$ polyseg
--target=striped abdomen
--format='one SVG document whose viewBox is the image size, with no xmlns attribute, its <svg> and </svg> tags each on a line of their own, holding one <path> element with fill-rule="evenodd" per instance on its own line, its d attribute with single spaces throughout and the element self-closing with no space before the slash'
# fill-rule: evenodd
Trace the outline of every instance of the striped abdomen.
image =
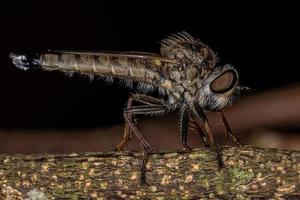
<svg viewBox="0 0 300 200">
<path fill-rule="evenodd" d="M 136 53 L 132 54 L 110 53 L 95 53 L 73 52 L 66 52 L 60 53 L 54 52 L 56 53 L 36 54 L 27 55 L 11 53 L 10 57 L 15 66 L 22 70 L 26 70 L 34 68 L 40 68 L 51 71 L 56 70 L 68 73 L 75 73 L 93 75 L 112 77 L 117 77 L 123 79 L 138 81 L 153 85 L 156 85 L 157 81 L 161 78 L 160 75 L 162 71 L 163 59 L 155 55 L 149 54 L 140 54 Z"/>
<path fill-rule="evenodd" d="M 61 53 L 63 54 L 54 54 L 50 53 L 40 55 L 39 63 L 42 68 L 46 70 L 57 70 L 65 72 L 72 72 L 84 74 L 92 74 L 102 76 L 113 76 L 126 79 L 139 80 L 148 83 L 153 83 L 157 81 L 160 77 L 158 72 L 160 68 L 151 66 L 151 61 L 141 58 L 123 56 L 115 55 L 117 56 L 107 55 L 99 55 L 77 54 Z"/>
</svg>

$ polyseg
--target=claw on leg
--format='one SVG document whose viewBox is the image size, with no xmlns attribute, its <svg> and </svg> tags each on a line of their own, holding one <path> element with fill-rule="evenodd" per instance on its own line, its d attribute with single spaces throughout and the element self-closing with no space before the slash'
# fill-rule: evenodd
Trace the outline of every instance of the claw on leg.
<svg viewBox="0 0 300 200">
<path fill-rule="evenodd" d="M 191 152 L 192 151 L 194 150 L 187 144 L 183 144 L 183 146 L 185 149 L 186 150 Z"/>
</svg>

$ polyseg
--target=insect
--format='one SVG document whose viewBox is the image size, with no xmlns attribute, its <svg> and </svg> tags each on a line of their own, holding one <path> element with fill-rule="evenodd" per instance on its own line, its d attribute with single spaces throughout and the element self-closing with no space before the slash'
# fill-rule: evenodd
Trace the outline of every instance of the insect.
<svg viewBox="0 0 300 200">
<path fill-rule="evenodd" d="M 237 145 L 241 144 L 236 136 L 232 132 L 221 109 L 232 104 L 238 98 L 240 91 L 244 88 L 239 85 L 239 77 L 235 68 L 230 65 L 216 66 L 217 58 L 214 52 L 206 45 L 186 32 L 179 32 L 168 37 L 162 40 L 161 45 L 160 54 L 137 52 L 126 52 L 118 53 L 62 51 L 51 51 L 29 55 L 21 54 L 10 54 L 13 64 L 17 67 L 23 70 L 38 68 L 49 71 L 58 70 L 69 74 L 76 73 L 85 74 L 92 77 L 95 76 L 105 77 L 108 81 L 117 78 L 123 80 L 127 86 L 132 87 L 133 82 L 138 82 L 138 89 L 148 92 L 157 88 L 159 92 L 158 98 L 139 92 L 130 96 L 124 112 L 125 126 L 123 139 L 117 146 L 117 150 L 122 150 L 134 134 L 142 145 L 144 152 L 141 167 L 141 182 L 144 183 L 146 179 L 146 163 L 150 145 L 138 130 L 135 123 L 134 115 L 161 115 L 171 111 L 179 111 L 180 115 L 180 133 L 182 144 L 186 150 L 192 150 L 187 143 L 187 136 L 190 125 L 197 127 L 205 145 L 212 147 L 215 151 L 219 166 L 223 166 L 221 153 L 207 119 L 205 112 L 210 111 L 220 112 L 225 129 L 225 135 L 230 136 Z M 199 124 L 203 125 L 205 131 L 202 130 Z"/>
</svg>

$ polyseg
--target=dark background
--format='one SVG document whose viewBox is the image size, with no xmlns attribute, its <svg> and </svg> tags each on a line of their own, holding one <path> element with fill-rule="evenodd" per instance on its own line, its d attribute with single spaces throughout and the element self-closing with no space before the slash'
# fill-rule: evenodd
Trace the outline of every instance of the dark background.
<svg viewBox="0 0 300 200">
<path fill-rule="evenodd" d="M 254 3 L 250 4 L 242 3 L 222 4 L 217 2 L 195 1 L 157 1 L 143 1 L 127 3 L 104 1 L 93 2 L 89 1 L 76 2 L 36 1 L 1 3 L 0 26 L 0 128 L 6 130 L 31 128 L 70 129 L 101 127 L 107 127 L 122 123 L 122 112 L 130 91 L 121 87 L 117 84 L 110 86 L 101 80 L 90 81 L 86 78 L 78 76 L 70 78 L 59 72 L 53 72 L 33 71 L 25 72 L 15 68 L 8 57 L 10 52 L 37 52 L 49 49 L 124 51 L 140 51 L 159 52 L 159 41 L 170 34 L 184 30 L 199 38 L 217 52 L 220 59 L 220 64 L 229 63 L 235 66 L 240 74 L 241 83 L 254 89 L 258 93 L 262 91 L 299 83 L 299 12 L 296 10 L 297 6 L 273 2 L 269 4 Z"/>
</svg>

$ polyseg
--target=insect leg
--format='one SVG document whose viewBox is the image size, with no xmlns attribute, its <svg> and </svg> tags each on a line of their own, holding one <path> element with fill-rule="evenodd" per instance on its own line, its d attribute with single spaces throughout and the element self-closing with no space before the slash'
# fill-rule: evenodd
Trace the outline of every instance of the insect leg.
<svg viewBox="0 0 300 200">
<path fill-rule="evenodd" d="M 216 152 L 217 161 L 218 161 L 219 168 L 222 168 L 224 165 L 222 158 L 221 152 L 217 144 L 213 133 L 209 125 L 208 120 L 205 114 L 202 109 L 199 105 L 195 104 L 193 113 L 195 118 L 199 121 L 202 120 L 204 123 L 204 127 L 205 129 L 211 144 L 214 148 Z"/>
<path fill-rule="evenodd" d="M 142 105 L 144 106 L 133 106 L 129 109 L 124 111 L 124 116 L 125 120 L 128 124 L 129 127 L 135 135 L 139 141 L 142 146 L 144 150 L 141 167 L 141 184 L 144 184 L 146 181 L 146 168 L 147 156 L 149 151 L 150 145 L 140 133 L 137 129 L 133 122 L 129 119 L 127 114 L 129 113 L 132 114 L 141 114 L 145 115 L 154 114 L 164 114 L 162 113 L 166 112 L 166 107 L 158 105 L 154 106 L 146 105 Z"/>
<path fill-rule="evenodd" d="M 117 145 L 116 149 L 119 151 L 123 150 L 124 148 L 128 143 L 130 139 L 132 134 L 131 133 L 131 128 L 130 130 L 129 125 L 125 120 L 124 128 L 124 132 L 122 141 Z M 127 109 L 130 109 L 132 106 L 132 101 L 134 100 L 133 96 L 130 96 L 128 99 L 127 105 Z M 123 114 L 128 116 L 127 117 L 131 122 L 133 117 L 131 113 L 125 113 Z"/>
<path fill-rule="evenodd" d="M 203 131 L 203 126 L 201 127 L 197 121 L 193 119 L 191 119 L 190 125 L 192 130 L 197 131 L 199 135 L 202 140 L 202 143 L 203 141 L 205 147 L 209 147 L 210 145 L 206 136 Z"/>
<path fill-rule="evenodd" d="M 165 101 L 160 99 L 145 95 L 141 94 L 132 94 L 132 98 L 133 97 L 135 101 L 148 105 L 161 105 L 166 106 L 166 105 Z"/>
<path fill-rule="evenodd" d="M 133 101 L 142 103 L 148 105 L 166 105 L 164 101 L 153 97 L 141 94 L 133 94 L 129 97 L 127 105 L 127 110 L 130 110 L 132 107 Z M 125 121 L 123 138 L 121 142 L 117 145 L 116 149 L 119 151 L 123 150 L 124 148 L 128 143 L 130 139 L 132 134 L 132 130 L 129 127 L 128 123 Z M 132 113 L 126 113 L 129 120 L 132 121 L 134 117 Z"/>
<path fill-rule="evenodd" d="M 141 172 L 141 184 L 145 183 L 146 177 L 146 165 L 147 157 L 150 146 L 146 140 L 144 138 L 139 132 L 136 128 L 134 124 L 131 121 L 126 114 L 125 112 L 124 115 L 125 121 L 126 121 L 133 132 L 137 137 L 141 144 L 144 150 L 144 154 L 142 159 Z"/>
<path fill-rule="evenodd" d="M 229 135 L 230 136 L 235 144 L 240 147 L 241 145 L 242 147 L 242 144 L 236 135 L 232 132 L 225 116 L 224 112 L 222 111 L 220 111 L 220 112 L 224 127 L 225 135 L 226 139 Z"/>
<path fill-rule="evenodd" d="M 223 168 L 224 164 L 222 158 L 221 152 L 215 140 L 215 138 L 213 132 L 212 132 L 207 120 L 207 118 L 205 118 L 204 121 L 204 125 L 207 133 L 212 145 L 215 147 L 216 152 L 217 156 L 218 164 L 220 168 Z"/>
<path fill-rule="evenodd" d="M 183 106 L 181 110 L 180 123 L 180 128 L 181 140 L 183 147 L 187 150 L 192 151 L 192 149 L 187 143 L 187 138 L 189 126 L 190 117 L 190 113 L 186 106 L 184 108 Z"/>
</svg>

